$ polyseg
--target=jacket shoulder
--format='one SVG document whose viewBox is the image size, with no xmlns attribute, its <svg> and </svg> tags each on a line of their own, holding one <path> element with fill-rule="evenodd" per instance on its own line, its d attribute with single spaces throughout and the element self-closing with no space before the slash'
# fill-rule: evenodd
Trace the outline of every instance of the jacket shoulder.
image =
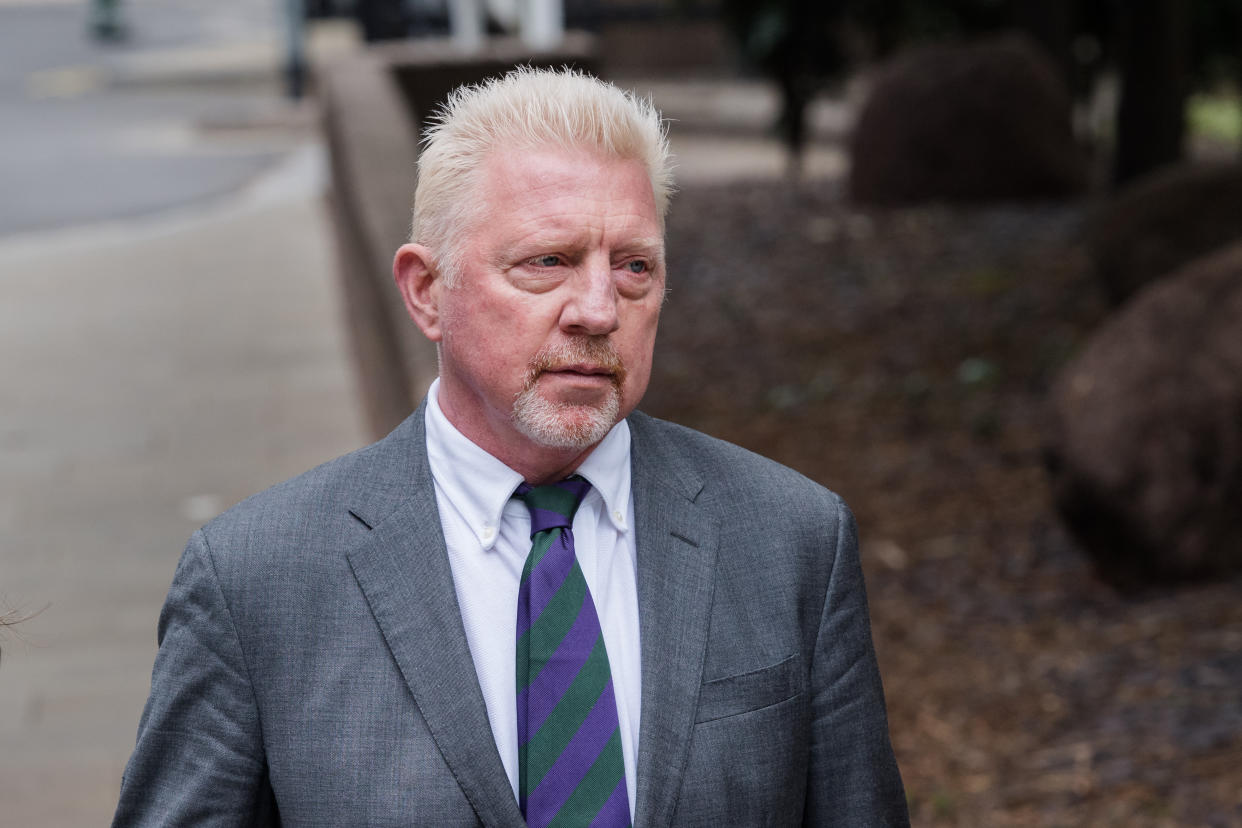
<svg viewBox="0 0 1242 828">
<path fill-rule="evenodd" d="M 636 433 L 636 443 L 643 449 L 651 448 L 667 462 L 686 464 L 688 470 L 699 475 L 706 487 L 740 488 L 751 492 L 770 488 L 840 501 L 837 495 L 800 472 L 740 446 L 672 422 L 636 412 L 630 416 L 631 431 Z"/>
<path fill-rule="evenodd" d="M 742 447 L 684 426 L 636 412 L 629 420 L 635 439 L 636 451 L 651 452 L 659 462 L 702 492 L 698 497 L 718 501 L 743 501 L 772 508 L 774 516 L 788 516 L 792 513 L 812 513 L 822 520 L 826 510 L 829 514 L 849 511 L 839 495 L 787 466 Z"/>
<path fill-rule="evenodd" d="M 415 413 L 393 433 L 377 442 L 334 459 L 243 500 L 205 525 L 202 530 L 212 549 L 262 548 L 272 550 L 295 544 L 301 549 L 374 527 L 411 495 L 418 483 L 420 468 L 427 466 L 421 428 L 414 428 Z"/>
</svg>

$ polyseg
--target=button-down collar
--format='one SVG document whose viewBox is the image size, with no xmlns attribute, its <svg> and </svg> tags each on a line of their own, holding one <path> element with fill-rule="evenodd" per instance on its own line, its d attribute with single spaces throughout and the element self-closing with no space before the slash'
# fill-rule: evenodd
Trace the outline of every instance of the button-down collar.
<svg viewBox="0 0 1242 828">
<path fill-rule="evenodd" d="M 502 514 L 513 493 L 522 481 L 521 475 L 473 443 L 448 421 L 438 405 L 438 378 L 428 391 L 427 441 L 430 464 L 437 482 L 460 513 L 484 550 L 490 550 L 497 540 Z M 587 457 L 575 472 L 591 483 L 593 492 L 603 499 L 603 511 L 618 532 L 627 533 L 631 523 L 629 513 L 630 464 L 629 460 L 630 436 L 628 426 L 623 419 L 614 427 Z"/>
</svg>

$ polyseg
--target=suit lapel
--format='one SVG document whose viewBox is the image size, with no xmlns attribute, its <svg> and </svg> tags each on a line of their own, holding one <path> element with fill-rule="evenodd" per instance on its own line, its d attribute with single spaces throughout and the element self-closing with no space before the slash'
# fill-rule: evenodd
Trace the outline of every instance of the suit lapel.
<svg viewBox="0 0 1242 828">
<path fill-rule="evenodd" d="M 374 489 L 385 494 L 350 510 L 373 530 L 348 555 L 351 567 L 434 740 L 459 785 L 485 826 L 525 826 L 494 743 L 456 599 L 426 455 L 422 406 L 380 446 L 383 469 Z M 635 824 L 646 828 L 671 824 L 688 757 L 706 648 L 718 534 L 717 522 L 695 503 L 703 481 L 647 417 L 637 413 L 630 418 L 633 441 L 632 454 L 642 666 L 642 699 Z"/>
<path fill-rule="evenodd" d="M 422 406 L 388 441 L 394 441 L 393 466 L 400 471 L 380 487 L 403 492 L 397 506 L 373 524 L 365 506 L 350 510 L 372 528 L 363 543 L 348 553 L 351 567 L 438 749 L 482 822 L 489 826 L 524 826 L 523 821 L 494 742 L 457 603 L 425 449 L 423 410 Z"/>
<path fill-rule="evenodd" d="M 668 825 L 672 820 L 690 748 L 707 640 L 718 532 L 717 522 L 694 502 L 703 486 L 698 476 L 648 418 L 636 414 L 630 418 L 632 436 L 633 491 L 637 532 L 637 577 L 642 667 L 642 693 L 635 824 L 643 827 Z"/>
</svg>

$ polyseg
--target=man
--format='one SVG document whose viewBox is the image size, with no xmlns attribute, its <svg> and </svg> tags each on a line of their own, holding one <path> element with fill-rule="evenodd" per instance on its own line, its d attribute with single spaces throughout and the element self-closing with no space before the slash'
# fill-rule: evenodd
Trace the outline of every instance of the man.
<svg viewBox="0 0 1242 828">
<path fill-rule="evenodd" d="M 668 151 L 658 115 L 649 105 L 582 74 L 524 69 L 455 95 L 430 133 L 420 162 L 413 239 L 395 255 L 394 274 L 414 323 L 437 345 L 441 371 L 422 406 L 387 438 L 242 503 L 195 534 L 179 565 L 160 623 L 160 648 L 135 752 L 127 769 L 115 824 L 458 825 L 905 825 L 907 808 L 889 740 L 851 516 L 838 497 L 786 468 L 709 437 L 633 412 L 647 385 L 665 285 L 663 223 L 670 187 Z"/>
</svg>

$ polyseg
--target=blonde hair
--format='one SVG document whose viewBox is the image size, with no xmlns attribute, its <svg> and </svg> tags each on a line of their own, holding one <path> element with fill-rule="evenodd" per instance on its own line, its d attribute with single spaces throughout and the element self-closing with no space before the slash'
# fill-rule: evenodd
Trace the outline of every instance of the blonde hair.
<svg viewBox="0 0 1242 828">
<path fill-rule="evenodd" d="M 613 158 L 641 161 L 649 173 L 661 230 L 673 190 L 671 157 L 663 121 L 650 101 L 573 69 L 552 70 L 521 66 L 500 77 L 457 89 L 429 119 L 418 163 L 418 180 L 414 200 L 411 240 L 431 249 L 441 276 L 451 285 L 461 271 L 462 236 L 471 229 L 481 208 L 479 173 L 484 160 L 495 147 L 530 149 L 541 147 L 594 150 Z"/>
</svg>

